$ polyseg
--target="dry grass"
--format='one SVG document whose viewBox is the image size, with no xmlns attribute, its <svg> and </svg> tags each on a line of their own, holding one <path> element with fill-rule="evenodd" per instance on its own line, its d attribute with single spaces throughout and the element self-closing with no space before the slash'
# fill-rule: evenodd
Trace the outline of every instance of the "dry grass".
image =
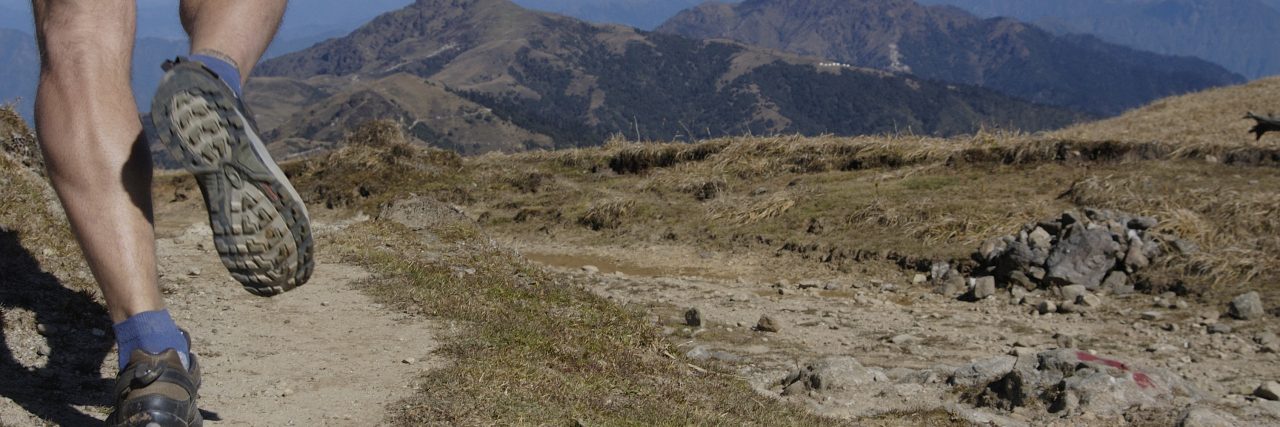
<svg viewBox="0 0 1280 427">
<path fill-rule="evenodd" d="M 482 157 L 465 161 L 471 210 L 481 212 L 492 230 L 517 236 L 552 233 L 565 242 L 580 244 L 674 241 L 711 249 L 784 250 L 843 269 L 864 258 L 965 260 L 984 238 L 1015 232 L 1023 223 L 1053 217 L 1070 208 L 1097 207 L 1116 208 L 1165 220 L 1162 230 L 1195 240 L 1205 250 L 1187 259 L 1171 259 L 1145 279 L 1154 291 L 1171 288 L 1215 295 L 1243 288 L 1263 289 L 1280 271 L 1275 192 L 1280 176 L 1280 143 L 1199 139 L 1193 142 L 1076 140 L 1031 135 L 985 133 L 952 139 L 905 136 L 840 138 L 818 137 L 729 138 L 690 144 L 630 144 L 618 141 L 597 149 Z M 555 189 L 532 193 L 502 183 L 532 174 L 556 183 Z M 573 211 L 572 206 L 591 206 L 589 216 L 609 219 L 566 223 L 561 215 L 539 213 Z M 626 206 L 626 215 L 599 215 L 602 207 Z"/>
<path fill-rule="evenodd" d="M 0 195 L 0 233 L 16 236 L 16 245 L 0 247 L 0 258 L 11 261 L 28 258 L 36 260 L 38 265 L 13 265 L 3 262 L 6 279 L 20 279 L 25 275 L 37 273 L 41 270 L 55 274 L 69 287 L 80 290 L 94 290 L 92 281 L 73 273 L 86 270 L 78 248 L 54 194 L 43 176 L 43 169 L 34 135 L 14 111 L 8 107 L 0 107 Z M 34 271 L 16 271 L 23 269 Z"/>
<path fill-rule="evenodd" d="M 1053 133 L 1054 138 L 1081 140 L 1157 141 L 1178 144 L 1227 144 L 1239 146 L 1255 146 L 1254 137 L 1247 132 L 1254 122 L 1243 118 L 1247 112 L 1270 114 L 1280 112 L 1280 76 L 1259 80 L 1246 84 L 1164 99 L 1112 119 L 1079 125 Z"/>
<path fill-rule="evenodd" d="M 378 220 L 351 228 L 331 244 L 347 257 L 381 273 L 367 288 L 380 300 L 401 309 L 464 325 L 464 332 L 449 339 L 443 351 L 455 361 L 449 367 L 426 373 L 417 395 L 393 406 L 392 422 L 402 425 L 833 425 L 840 423 L 806 414 L 804 410 L 754 393 L 747 384 L 725 369 L 694 366 L 661 338 L 654 325 L 643 320 L 646 314 L 627 310 L 596 296 L 562 276 L 551 275 L 476 233 L 457 233 L 450 228 L 476 228 L 469 220 L 457 219 L 435 223 L 426 233 L 448 233 L 461 238 L 424 238 L 400 224 Z M 464 268 L 474 269 L 473 275 L 460 271 Z"/>
</svg>

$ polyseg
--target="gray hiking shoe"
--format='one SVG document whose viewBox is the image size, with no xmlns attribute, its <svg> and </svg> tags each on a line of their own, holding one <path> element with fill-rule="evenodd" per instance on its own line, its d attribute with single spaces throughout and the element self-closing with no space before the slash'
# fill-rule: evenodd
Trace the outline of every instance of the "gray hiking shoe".
<svg viewBox="0 0 1280 427">
<path fill-rule="evenodd" d="M 177 351 L 170 349 L 158 354 L 152 354 L 136 348 L 131 354 L 129 363 L 119 374 L 114 387 L 115 407 L 105 422 L 107 427 L 201 427 L 204 421 L 197 405 L 198 391 L 201 384 L 201 377 L 198 359 L 194 353 L 188 355 L 189 368 L 183 367 L 183 360 Z M 182 332 L 190 347 L 190 335 L 184 330 Z"/>
<path fill-rule="evenodd" d="M 175 158 L 193 173 L 202 192 L 208 211 L 216 249 L 223 263 L 248 292 L 261 296 L 273 296 L 303 285 L 309 278 L 313 269 L 313 243 L 308 212 L 301 198 L 271 157 L 256 130 L 256 123 L 244 104 L 220 78 L 199 62 L 181 59 L 164 64 L 167 71 L 152 102 L 151 118 L 158 136 Z"/>
</svg>

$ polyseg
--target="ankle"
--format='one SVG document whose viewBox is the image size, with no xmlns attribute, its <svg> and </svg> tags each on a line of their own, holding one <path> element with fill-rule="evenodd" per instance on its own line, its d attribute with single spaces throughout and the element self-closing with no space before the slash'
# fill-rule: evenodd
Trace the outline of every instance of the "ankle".
<svg viewBox="0 0 1280 427">
<path fill-rule="evenodd" d="M 119 367 L 122 371 L 128 364 L 132 352 L 139 349 L 151 354 L 158 354 L 170 349 L 177 351 L 185 367 L 190 367 L 189 356 L 190 349 L 187 338 L 173 320 L 168 310 L 141 312 L 113 326 L 119 351 Z"/>
<path fill-rule="evenodd" d="M 203 63 L 207 69 L 208 68 L 233 90 L 237 97 L 242 97 L 242 76 L 238 65 L 230 58 L 215 52 L 201 51 L 191 55 L 189 59 Z"/>
</svg>

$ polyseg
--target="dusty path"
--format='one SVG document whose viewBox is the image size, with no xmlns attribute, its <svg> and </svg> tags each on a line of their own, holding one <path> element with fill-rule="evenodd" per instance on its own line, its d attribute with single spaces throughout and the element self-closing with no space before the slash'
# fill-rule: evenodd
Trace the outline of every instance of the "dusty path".
<svg viewBox="0 0 1280 427">
<path fill-rule="evenodd" d="M 322 256 L 311 282 L 281 297 L 266 299 L 255 297 L 240 289 L 220 264 L 212 248 L 208 225 L 200 223 L 193 225 L 161 224 L 159 250 L 163 286 L 178 323 L 192 332 L 204 372 L 201 406 L 211 426 L 372 425 L 382 422 L 387 405 L 411 394 L 417 374 L 442 363 L 431 354 L 437 346 L 433 324 L 380 307 L 359 291 L 357 283 L 370 274 L 357 266 L 341 264 Z M 0 426 L 44 425 L 42 421 L 4 395 L 0 397 Z M 75 406 L 80 412 L 96 419 L 104 419 L 108 409 L 102 406 Z M 114 375 L 116 358 L 113 350 L 102 363 L 103 378 Z M 334 231 L 338 225 L 317 224 L 318 235 Z M 10 346 L 42 337 L 10 338 Z M 30 364 L 42 363 L 37 352 Z M 12 318 L 22 313 L 7 313 Z"/>
</svg>

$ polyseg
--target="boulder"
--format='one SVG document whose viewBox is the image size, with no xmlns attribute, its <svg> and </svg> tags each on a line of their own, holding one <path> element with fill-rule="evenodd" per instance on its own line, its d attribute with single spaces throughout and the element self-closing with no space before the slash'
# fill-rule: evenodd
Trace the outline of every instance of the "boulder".
<svg viewBox="0 0 1280 427">
<path fill-rule="evenodd" d="M 994 237 L 984 241 L 981 245 L 978 254 L 982 261 L 986 263 L 991 263 L 1003 256 L 1008 247 L 1006 240 L 1007 237 Z"/>
<path fill-rule="evenodd" d="M 1201 399 L 1200 394 L 1181 378 L 1168 372 L 1139 368 L 1121 361 L 1096 356 L 1087 352 L 1071 349 L 1059 349 L 1030 356 L 999 360 L 984 361 L 983 366 L 967 367 L 957 371 L 953 384 L 974 387 L 984 387 L 983 392 L 975 397 L 977 405 L 1011 409 L 1039 402 L 1051 411 L 1069 417 L 1086 413 L 1103 418 L 1120 416 L 1132 407 L 1171 410 Z"/>
<path fill-rule="evenodd" d="M 821 392 L 854 390 L 861 386 L 875 382 L 889 380 L 882 372 L 875 372 L 866 368 L 860 364 L 856 358 L 849 356 L 833 356 L 809 363 L 784 377 L 779 383 L 783 388 L 783 395 L 797 395 L 804 391 Z"/>
<path fill-rule="evenodd" d="M 1239 296 L 1231 301 L 1229 309 L 1229 314 L 1233 317 L 1240 320 L 1250 320 L 1260 318 L 1266 314 L 1262 304 L 1261 298 L 1257 292 L 1250 292 Z"/>
<path fill-rule="evenodd" d="M 1014 368 L 1017 358 L 1013 356 L 998 356 L 993 358 L 982 360 L 956 370 L 947 381 L 949 385 L 971 388 L 985 386 L 1002 378 L 1011 372 Z"/>
<path fill-rule="evenodd" d="M 1089 289 L 1098 289 L 1107 273 L 1114 269 L 1116 262 L 1115 256 L 1120 250 L 1120 245 L 1112 238 L 1112 234 L 1104 229 L 1091 229 L 1079 226 L 1068 227 L 1065 237 L 1054 247 L 1045 264 L 1047 272 L 1046 280 L 1051 284 L 1060 285 L 1082 285 Z"/>
</svg>

